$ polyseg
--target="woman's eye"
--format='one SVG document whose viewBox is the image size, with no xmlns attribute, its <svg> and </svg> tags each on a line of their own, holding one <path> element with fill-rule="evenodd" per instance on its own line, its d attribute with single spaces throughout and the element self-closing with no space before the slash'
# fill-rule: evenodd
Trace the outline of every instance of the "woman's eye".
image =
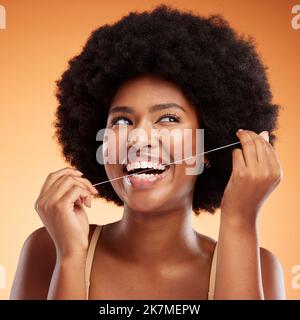
<svg viewBox="0 0 300 320">
<path fill-rule="evenodd" d="M 179 122 L 179 120 L 178 116 L 172 115 L 166 115 L 162 117 L 161 117 L 159 121 L 162 122 Z M 162 119 L 168 119 L 172 121 L 164 120 Z"/>
<path fill-rule="evenodd" d="M 121 116 L 120 116 L 116 118 L 111 120 L 111 126 L 118 125 L 130 125 L 131 123 L 131 121 L 125 117 Z M 168 122 L 166 123 L 175 122 L 179 122 L 180 118 L 178 116 L 170 114 L 171 115 L 164 115 L 164 116 L 160 118 L 158 122 Z"/>
<path fill-rule="evenodd" d="M 131 124 L 128 122 L 130 122 L 127 118 L 123 117 L 120 117 L 116 118 L 111 121 L 111 125 L 124 125 Z"/>
</svg>

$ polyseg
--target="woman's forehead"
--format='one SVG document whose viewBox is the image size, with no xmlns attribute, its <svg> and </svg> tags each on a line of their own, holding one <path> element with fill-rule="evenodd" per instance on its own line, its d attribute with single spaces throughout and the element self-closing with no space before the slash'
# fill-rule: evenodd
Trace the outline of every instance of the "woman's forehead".
<svg viewBox="0 0 300 320">
<path fill-rule="evenodd" d="M 173 83 L 156 76 L 149 75 L 145 75 L 126 80 L 123 82 L 116 92 L 114 97 L 110 105 L 110 110 L 117 106 L 126 106 L 135 109 L 145 108 L 146 109 L 153 110 L 153 106 L 158 105 L 168 104 L 171 106 L 179 106 L 183 109 L 189 109 L 190 103 L 184 95 L 181 89 Z"/>
</svg>

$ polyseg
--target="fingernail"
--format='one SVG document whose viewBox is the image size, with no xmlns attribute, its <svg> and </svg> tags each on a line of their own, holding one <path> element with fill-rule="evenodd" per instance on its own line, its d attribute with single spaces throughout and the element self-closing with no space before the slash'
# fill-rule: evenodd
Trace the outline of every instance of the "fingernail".
<svg viewBox="0 0 300 320">
<path fill-rule="evenodd" d="M 98 191 L 94 186 L 93 189 L 95 192 L 93 193 L 98 194 Z"/>
<path fill-rule="evenodd" d="M 264 139 L 269 142 L 269 135 L 268 131 L 264 131 L 260 133 L 261 137 L 262 135 Z"/>
<path fill-rule="evenodd" d="M 268 131 L 262 131 L 261 133 L 265 135 L 269 135 Z"/>
<path fill-rule="evenodd" d="M 237 135 L 244 130 L 242 129 L 238 129 L 236 133 L 236 135 Z"/>
<path fill-rule="evenodd" d="M 268 131 L 266 131 L 265 135 L 266 137 L 266 139 L 269 143 L 269 135 Z"/>
<path fill-rule="evenodd" d="M 83 175 L 83 173 L 81 171 L 77 170 L 76 171 L 77 173 L 81 175 Z"/>
</svg>

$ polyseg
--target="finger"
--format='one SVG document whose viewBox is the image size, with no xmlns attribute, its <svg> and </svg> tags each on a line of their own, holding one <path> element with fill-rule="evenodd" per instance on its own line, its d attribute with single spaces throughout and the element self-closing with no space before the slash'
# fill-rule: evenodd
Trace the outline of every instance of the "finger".
<svg viewBox="0 0 300 320">
<path fill-rule="evenodd" d="M 74 176 L 73 178 L 78 181 L 82 182 L 83 183 L 90 189 L 91 193 L 96 194 L 98 194 L 98 191 L 97 190 L 88 179 L 80 177 Z"/>
<path fill-rule="evenodd" d="M 271 171 L 275 176 L 278 175 L 278 178 L 282 178 L 283 176 L 283 172 L 281 166 L 280 160 L 278 155 L 274 147 L 268 142 L 266 142 L 267 151 L 268 153 L 268 157 L 270 165 Z"/>
<path fill-rule="evenodd" d="M 267 148 L 266 141 L 266 137 L 264 133 L 260 134 L 259 135 L 252 131 L 248 131 L 249 134 L 252 138 L 255 144 L 258 162 L 258 164 L 262 167 L 266 167 L 270 164 L 269 163 Z"/>
<path fill-rule="evenodd" d="M 263 137 L 265 140 L 265 141 L 269 143 L 269 136 L 268 131 L 262 131 L 259 135 Z"/>
<path fill-rule="evenodd" d="M 47 177 L 41 189 L 40 194 L 41 194 L 45 193 L 54 182 L 62 176 L 68 174 L 72 175 L 81 176 L 83 173 L 75 169 L 70 167 L 65 167 L 67 168 L 63 168 L 54 172 L 51 172 Z"/>
<path fill-rule="evenodd" d="M 81 196 L 76 200 L 74 204 L 80 207 L 81 208 L 83 208 L 83 205 L 85 205 L 90 208 L 91 208 L 91 202 L 92 198 L 91 195 L 85 197 Z"/>
<path fill-rule="evenodd" d="M 246 168 L 246 164 L 244 158 L 242 150 L 238 148 L 235 148 L 232 152 L 232 171 L 237 172 Z"/>
<path fill-rule="evenodd" d="M 279 166 L 280 168 L 280 161 L 275 149 L 273 147 L 270 143 L 269 140 L 269 136 L 268 131 L 264 131 L 259 134 L 259 135 L 263 137 L 265 142 L 265 151 L 269 160 L 270 164 L 278 168 Z"/>
<path fill-rule="evenodd" d="M 73 185 L 59 200 L 60 204 L 67 209 L 73 209 L 73 207 L 79 199 L 83 199 L 83 203 L 88 207 L 91 207 L 91 195 L 89 191 L 88 190 L 77 185 Z"/>
<path fill-rule="evenodd" d="M 241 143 L 243 153 L 246 165 L 246 167 L 250 169 L 254 169 L 258 162 L 255 144 L 253 140 L 248 131 L 249 130 L 242 130 L 244 131 L 239 131 L 237 132 L 237 136 L 239 139 Z"/>
<path fill-rule="evenodd" d="M 75 185 L 76 185 L 82 188 L 82 189 L 86 189 L 90 194 L 91 192 L 87 185 L 81 181 L 76 180 L 74 176 L 69 175 L 65 175 L 63 176 L 62 176 L 57 180 L 53 183 L 47 192 L 46 196 L 49 201 L 54 202 L 58 201 L 63 195 Z"/>
<path fill-rule="evenodd" d="M 257 137 L 255 140 L 259 159 L 259 164 L 264 168 L 265 172 L 269 174 L 273 177 L 282 177 L 283 173 L 282 174 L 282 170 L 278 156 L 275 150 L 269 142 L 269 136 L 267 131 L 264 131 L 257 135 L 253 132 Z"/>
</svg>

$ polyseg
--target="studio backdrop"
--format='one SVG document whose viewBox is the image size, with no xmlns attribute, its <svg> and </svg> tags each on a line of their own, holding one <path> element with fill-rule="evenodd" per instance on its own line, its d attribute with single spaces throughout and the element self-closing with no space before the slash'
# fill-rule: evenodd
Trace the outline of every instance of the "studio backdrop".
<svg viewBox="0 0 300 320">
<path fill-rule="evenodd" d="M 257 51 L 268 68 L 267 73 L 273 95 L 273 102 L 282 106 L 280 113 L 275 147 L 281 162 L 284 175 L 282 181 L 261 209 L 259 226 L 260 236 L 260 245 L 275 253 L 282 263 L 285 278 L 287 299 L 300 299 L 300 211 L 299 207 L 300 173 L 300 125 L 300 79 L 299 64 L 300 42 L 300 1 L 273 0 L 265 1 L 212 0 L 134 1 L 116 1 L 86 0 L 68 1 L 0 0 L 0 134 L 1 138 L 0 179 L 0 299 L 8 299 L 22 246 L 29 234 L 43 225 L 34 208 L 34 204 L 42 184 L 49 173 L 69 165 L 64 161 L 54 136 L 53 120 L 57 104 L 55 96 L 55 82 L 66 68 L 69 59 L 80 52 L 92 30 L 105 24 L 113 23 L 131 11 L 151 10 L 160 3 L 165 3 L 182 10 L 188 10 L 205 16 L 213 13 L 220 14 L 241 34 L 250 35 L 255 39 Z M 122 215 L 122 208 L 98 199 L 87 209 L 90 223 L 103 224 L 119 220 Z M 219 227 L 220 211 L 213 215 L 206 213 L 191 217 L 196 230 L 217 240 Z"/>
</svg>

